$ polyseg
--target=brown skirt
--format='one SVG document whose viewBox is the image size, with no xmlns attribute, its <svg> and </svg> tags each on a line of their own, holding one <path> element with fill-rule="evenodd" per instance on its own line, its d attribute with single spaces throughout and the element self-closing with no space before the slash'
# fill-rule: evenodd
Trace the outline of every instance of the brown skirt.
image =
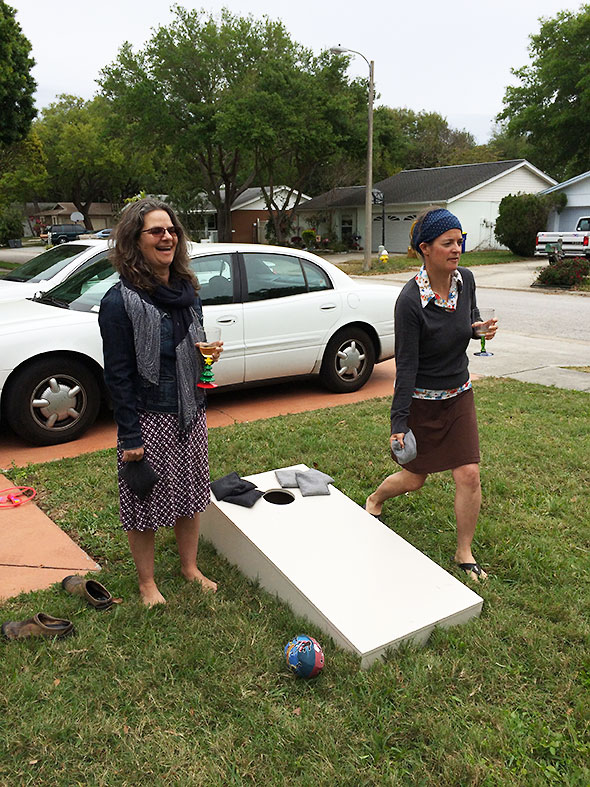
<svg viewBox="0 0 590 787">
<path fill-rule="evenodd" d="M 456 396 L 441 400 L 412 399 L 408 423 L 416 438 L 418 457 L 402 466 L 415 474 L 428 474 L 480 462 L 479 440 L 473 390 L 470 389 Z"/>
</svg>

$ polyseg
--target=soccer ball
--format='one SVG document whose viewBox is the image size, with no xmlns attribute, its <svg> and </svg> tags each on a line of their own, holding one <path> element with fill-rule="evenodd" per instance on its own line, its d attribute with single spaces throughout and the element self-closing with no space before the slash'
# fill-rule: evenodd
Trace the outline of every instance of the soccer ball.
<svg viewBox="0 0 590 787">
<path fill-rule="evenodd" d="M 299 635 L 286 644 L 284 651 L 284 655 L 288 666 L 296 676 L 308 678 L 314 677 L 320 672 L 324 665 L 324 655 L 321 647 L 317 641 L 313 638 L 305 635 Z"/>
</svg>

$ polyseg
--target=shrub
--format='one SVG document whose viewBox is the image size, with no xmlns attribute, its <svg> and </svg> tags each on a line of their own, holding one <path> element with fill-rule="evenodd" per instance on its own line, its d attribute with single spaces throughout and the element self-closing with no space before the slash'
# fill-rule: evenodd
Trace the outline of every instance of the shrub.
<svg viewBox="0 0 590 787">
<path fill-rule="evenodd" d="M 590 273 L 590 261 L 584 258 L 578 257 L 578 258 L 558 260 L 550 264 L 541 270 L 535 283 L 545 286 L 566 286 L 570 287 L 581 284 Z"/>
<path fill-rule="evenodd" d="M 316 242 L 316 234 L 315 230 L 311 229 L 307 229 L 302 231 L 302 239 L 307 249 L 315 248 Z"/>
<path fill-rule="evenodd" d="M 552 209 L 560 209 L 565 205 L 566 196 L 562 193 L 539 196 L 534 194 L 507 195 L 500 203 L 499 212 L 495 227 L 495 236 L 500 243 L 510 249 L 513 253 L 526 257 L 533 257 L 536 246 L 536 235 L 546 227 L 549 214 Z"/>
<path fill-rule="evenodd" d="M 20 210 L 13 207 L 4 208 L 0 207 L 0 245 L 7 245 L 9 239 L 18 239 L 22 238 L 23 232 L 23 218 Z"/>
</svg>

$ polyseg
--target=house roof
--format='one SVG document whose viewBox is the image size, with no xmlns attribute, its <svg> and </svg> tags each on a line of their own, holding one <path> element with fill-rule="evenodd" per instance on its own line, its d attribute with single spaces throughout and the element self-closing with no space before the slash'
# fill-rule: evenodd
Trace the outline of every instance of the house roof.
<svg viewBox="0 0 590 787">
<path fill-rule="evenodd" d="M 512 170 L 526 166 L 551 184 L 552 179 L 523 159 L 513 160 L 409 170 L 403 170 L 395 175 L 374 184 L 374 188 L 383 192 L 386 204 L 405 203 L 427 203 L 446 202 L 483 185 Z M 364 185 L 332 190 L 312 199 L 303 206 L 303 210 L 317 210 L 336 207 L 359 207 L 364 205 L 365 193 Z"/>
<path fill-rule="evenodd" d="M 39 215 L 47 216 L 51 215 L 60 216 L 69 216 L 74 212 L 78 211 L 73 202 L 59 202 L 57 203 L 40 203 Z M 109 216 L 113 215 L 112 203 L 93 202 L 90 207 L 89 216 Z M 43 209 L 40 205 L 52 205 L 52 209 Z"/>
<path fill-rule="evenodd" d="M 590 170 L 579 175 L 569 179 L 563 182 L 555 184 L 544 190 L 539 194 L 546 194 L 561 190 L 567 187 L 590 177 Z"/>
<path fill-rule="evenodd" d="M 240 194 L 234 201 L 231 208 L 232 211 L 244 209 L 250 204 L 264 199 L 263 191 L 261 187 L 250 187 Z M 275 200 L 279 194 L 285 194 L 285 202 L 286 200 L 286 195 L 291 191 L 289 187 L 283 185 L 274 187 Z M 302 193 L 300 198 L 305 201 L 310 199 L 308 196 Z M 293 191 L 293 197 L 295 197 L 297 192 Z"/>
</svg>

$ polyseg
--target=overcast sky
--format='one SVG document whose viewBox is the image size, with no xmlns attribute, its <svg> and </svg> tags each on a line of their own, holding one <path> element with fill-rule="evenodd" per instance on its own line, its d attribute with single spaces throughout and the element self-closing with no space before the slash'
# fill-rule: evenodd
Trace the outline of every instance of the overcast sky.
<svg viewBox="0 0 590 787">
<path fill-rule="evenodd" d="M 509 70 L 528 64 L 529 36 L 539 31 L 538 17 L 552 18 L 561 10 L 579 11 L 582 4 L 556 0 L 418 0 L 414 2 L 386 0 L 353 3 L 348 0 L 300 0 L 280 3 L 275 0 L 229 0 L 218 4 L 207 0 L 196 3 L 187 0 L 179 4 L 217 13 L 223 5 L 236 14 L 281 18 L 293 39 L 317 52 L 336 44 L 357 50 L 375 62 L 375 80 L 380 104 L 441 113 L 453 127 L 468 129 L 480 143 L 486 142 L 493 128 L 493 117 L 500 111 L 506 86 L 515 82 Z M 137 50 L 150 38 L 151 29 L 173 20 L 167 0 L 103 0 L 91 3 L 63 3 L 53 7 L 36 0 L 6 0 L 17 12 L 17 19 L 33 47 L 38 109 L 50 104 L 60 92 L 91 98 L 97 88 L 95 81 L 101 68 L 115 59 L 120 46 L 128 40 Z M 366 76 L 369 70 L 363 59 L 355 56 L 349 67 L 350 76 Z"/>
</svg>

